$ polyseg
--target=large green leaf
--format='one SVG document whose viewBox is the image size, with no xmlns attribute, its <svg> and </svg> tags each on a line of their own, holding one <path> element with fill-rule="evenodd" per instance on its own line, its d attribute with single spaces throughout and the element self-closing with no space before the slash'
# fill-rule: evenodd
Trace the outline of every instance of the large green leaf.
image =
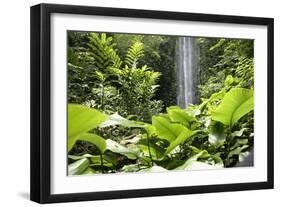
<svg viewBox="0 0 281 207">
<path fill-rule="evenodd" d="M 166 150 L 165 155 L 172 151 L 174 149 L 179 145 L 183 143 L 189 138 L 197 132 L 189 130 L 186 127 L 175 140 L 170 143 L 170 144 Z"/>
<path fill-rule="evenodd" d="M 229 152 L 228 157 L 229 158 L 230 158 L 235 155 L 238 155 L 243 152 L 243 150 L 247 149 L 249 146 L 250 145 L 244 145 L 240 147 L 238 147 L 235 149 Z"/>
<path fill-rule="evenodd" d="M 113 165 L 109 160 L 108 162 L 107 157 L 106 155 L 102 155 L 103 161 L 103 163 L 101 163 L 101 156 L 99 155 L 95 155 L 85 154 L 83 155 L 79 155 L 81 156 L 75 155 L 68 155 L 68 158 L 74 161 L 80 160 L 86 158 L 90 161 L 90 166 L 99 166 L 104 165 L 102 166 L 112 167 Z M 85 174 L 85 172 L 82 173 Z"/>
<path fill-rule="evenodd" d="M 72 160 L 76 160 L 74 161 L 79 160 L 85 158 L 91 158 L 95 156 L 90 154 L 89 154 L 86 154 L 82 155 L 68 155 L 68 158 Z M 99 155 L 98 157 L 100 157 Z"/>
<path fill-rule="evenodd" d="M 139 150 L 135 149 L 132 149 L 125 147 L 110 139 L 107 139 L 106 141 L 107 149 L 111 151 L 125 156 L 130 159 L 137 159 L 139 154 Z"/>
<path fill-rule="evenodd" d="M 90 158 L 91 163 L 90 166 L 92 167 L 99 166 L 103 165 L 102 166 L 110 167 L 108 168 L 113 167 L 113 163 L 111 163 L 111 162 L 107 160 L 105 155 L 102 156 L 103 160 L 102 162 L 101 160 L 101 156 L 94 156 Z"/>
<path fill-rule="evenodd" d="M 145 124 L 145 128 L 144 129 L 146 130 L 148 137 L 156 136 L 157 134 L 156 128 L 152 125 L 150 124 Z"/>
<path fill-rule="evenodd" d="M 231 133 L 231 136 L 234 137 L 241 137 L 243 135 L 244 131 L 245 131 L 249 128 L 243 128 L 238 131 L 235 131 Z"/>
<path fill-rule="evenodd" d="M 96 127 L 107 119 L 107 115 L 106 115 L 102 113 L 97 110 L 89 108 L 88 107 L 76 104 L 68 104 L 68 151 L 70 151 L 77 140 L 78 136 L 82 134 L 89 131 L 91 129 L 96 128 Z"/>
<path fill-rule="evenodd" d="M 179 167 L 175 168 L 178 170 L 183 170 L 188 169 L 193 162 L 198 161 L 196 160 L 202 156 L 208 155 L 208 152 L 206 150 L 202 150 L 204 151 L 201 151 L 198 153 L 194 155 L 187 160 L 186 161 L 184 164 Z"/>
<path fill-rule="evenodd" d="M 145 124 L 140 122 L 132 121 L 125 118 L 116 113 L 114 114 L 109 116 L 108 120 L 107 120 L 99 125 L 99 127 L 105 127 L 118 125 L 126 127 L 134 127 L 141 128 L 145 127 Z"/>
<path fill-rule="evenodd" d="M 153 116 L 152 120 L 152 124 L 156 129 L 157 133 L 160 138 L 165 139 L 171 143 L 173 141 L 185 130 L 187 130 L 188 129 L 184 126 L 180 124 L 171 123 L 165 118 L 158 116 Z"/>
<path fill-rule="evenodd" d="M 89 164 L 89 160 L 86 158 L 82 158 L 84 159 L 81 159 L 72 163 L 69 165 L 68 166 L 68 175 L 77 175 L 81 174 L 88 168 Z"/>
<path fill-rule="evenodd" d="M 157 160 L 162 159 L 163 156 L 165 152 L 165 148 L 162 147 L 156 142 L 160 140 L 155 138 L 148 138 L 150 139 L 145 138 L 147 139 L 142 139 L 138 142 L 138 146 L 144 154 L 146 156 L 151 156 L 153 160 Z M 148 143 L 149 141 L 149 145 Z"/>
<path fill-rule="evenodd" d="M 178 122 L 186 126 L 189 126 L 190 124 L 190 122 L 192 122 L 196 120 L 194 116 L 186 111 L 182 109 L 171 108 L 167 108 L 169 109 L 167 110 L 169 115 L 169 119 L 170 118 L 172 122 Z"/>
<path fill-rule="evenodd" d="M 210 127 L 209 139 L 208 137 L 208 139 L 211 144 L 215 146 L 220 146 L 225 143 L 226 137 L 226 133 L 224 131 L 224 125 L 222 123 L 218 122 L 214 122 Z"/>
<path fill-rule="evenodd" d="M 79 135 L 77 139 L 77 140 L 86 141 L 91 143 L 95 145 L 99 149 L 101 153 L 104 153 L 105 149 L 106 151 L 107 145 L 106 147 L 106 142 L 103 138 L 98 135 L 90 133 L 84 133 L 80 135 Z"/>
<path fill-rule="evenodd" d="M 170 144 L 167 148 L 164 155 L 165 156 L 179 145 L 186 141 L 186 140 L 197 132 L 190 130 L 186 127 L 181 124 L 172 123 L 167 119 L 162 117 L 156 116 L 155 115 L 152 119 L 152 123 L 156 130 L 159 137 L 166 140 L 170 142 Z"/>
<path fill-rule="evenodd" d="M 254 109 L 254 94 L 253 90 L 249 89 L 239 88 L 235 88 L 226 93 L 226 94 L 218 107 L 211 115 L 213 120 L 219 121 L 220 122 L 226 125 L 230 125 L 230 126 L 234 124 L 242 117 Z"/>
<path fill-rule="evenodd" d="M 138 164 L 131 164 L 129 165 L 124 165 L 121 170 L 122 173 L 132 172 L 136 172 L 140 170 L 140 168 Z"/>
</svg>

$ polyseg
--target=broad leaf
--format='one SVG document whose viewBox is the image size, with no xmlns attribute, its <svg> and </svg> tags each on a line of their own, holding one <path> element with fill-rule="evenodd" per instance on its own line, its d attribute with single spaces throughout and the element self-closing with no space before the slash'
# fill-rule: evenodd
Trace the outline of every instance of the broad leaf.
<svg viewBox="0 0 281 207">
<path fill-rule="evenodd" d="M 105 167 L 112 168 L 113 166 L 113 164 L 112 163 L 105 160 L 104 159 L 102 164 L 100 159 L 95 159 L 98 161 L 94 162 L 93 161 L 93 157 L 91 160 L 93 163 L 89 165 L 92 167 L 99 166 L 103 165 L 101 166 L 107 166 Z"/>
<path fill-rule="evenodd" d="M 191 122 L 195 121 L 196 120 L 194 116 L 190 114 L 186 111 L 182 109 L 167 108 L 169 109 L 167 110 L 170 118 L 172 122 L 178 122 L 186 126 L 189 126 Z"/>
<path fill-rule="evenodd" d="M 210 128 L 209 138 L 208 139 L 211 144 L 216 146 L 220 146 L 223 145 L 226 139 L 226 135 L 224 129 L 224 125 L 219 122 L 216 122 L 212 124 Z"/>
<path fill-rule="evenodd" d="M 167 106 L 166 111 L 176 109 L 182 109 L 182 108 L 176 105 L 173 105 L 168 107 Z"/>
<path fill-rule="evenodd" d="M 85 106 L 74 104 L 68 104 L 68 151 L 70 151 L 74 145 L 77 140 L 78 136 L 84 133 L 89 131 L 89 130 L 97 127 L 100 123 L 104 122 L 107 118 L 107 116 L 97 110 L 89 108 Z"/>
<path fill-rule="evenodd" d="M 147 158 L 151 154 L 153 160 L 158 160 L 162 158 L 164 154 L 165 150 L 165 148 L 163 148 L 157 144 L 157 141 L 160 139 L 153 138 L 155 139 L 149 138 L 150 139 L 145 138 L 147 139 L 141 139 L 138 144 L 138 146 Z M 149 148 L 148 145 L 148 139 L 149 141 Z M 149 153 L 150 150 L 150 154 Z"/>
<path fill-rule="evenodd" d="M 153 125 L 149 124 L 145 124 L 145 128 L 144 128 L 146 131 L 148 135 L 148 137 L 151 137 L 157 135 L 157 133 L 156 129 Z"/>
<path fill-rule="evenodd" d="M 124 165 L 121 170 L 122 173 L 132 172 L 136 172 L 140 170 L 139 165 L 135 164 L 130 164 L 132 165 Z"/>
<path fill-rule="evenodd" d="M 105 139 L 101 137 L 98 135 L 90 133 L 85 133 L 80 135 L 79 135 L 77 139 L 78 140 L 85 141 L 89 142 L 93 144 L 99 149 L 102 154 L 103 154 L 107 147 L 106 148 L 106 143 Z"/>
<path fill-rule="evenodd" d="M 139 151 L 136 149 L 132 149 L 125 147 L 110 139 L 107 139 L 106 141 L 107 149 L 111 151 L 125 156 L 130 159 L 137 159 L 139 154 Z"/>
<path fill-rule="evenodd" d="M 74 161 L 80 160 L 86 158 L 90 161 L 90 166 L 101 166 L 101 156 L 99 155 L 95 155 L 85 154 L 80 156 L 74 155 L 68 155 L 68 158 L 72 160 L 76 160 Z M 109 161 L 107 160 L 107 156 L 106 155 L 102 155 L 103 159 L 103 166 L 111 167 L 114 165 Z M 85 174 L 85 173 L 86 172 L 82 173 Z"/>
<path fill-rule="evenodd" d="M 175 169 L 180 170 L 185 170 L 192 166 L 193 162 L 197 161 L 200 157 L 203 157 L 208 155 L 208 152 L 205 150 L 202 151 L 196 154 L 191 157 L 182 165 L 179 167 Z"/>
<path fill-rule="evenodd" d="M 108 120 L 107 120 L 99 125 L 99 127 L 105 127 L 118 125 L 126 127 L 130 127 L 143 128 L 145 127 L 145 124 L 138 122 L 129 120 L 123 117 L 116 113 L 114 114 L 109 116 Z"/>
<path fill-rule="evenodd" d="M 81 174 L 88 168 L 89 164 L 89 161 L 86 157 L 68 165 L 68 175 L 77 175 Z"/>
<path fill-rule="evenodd" d="M 187 128 L 180 124 L 171 123 L 165 118 L 158 116 L 153 116 L 152 120 L 152 124 L 156 129 L 157 133 L 160 138 L 165 139 L 171 143 L 173 141 L 182 133 L 182 131 L 186 130 Z"/>
<path fill-rule="evenodd" d="M 85 158 L 91 158 L 94 156 L 90 154 L 85 154 L 80 156 L 76 155 L 68 155 L 68 158 L 74 160 L 79 160 Z"/>
<path fill-rule="evenodd" d="M 240 147 L 248 144 L 248 139 L 246 138 L 242 139 L 235 139 L 235 144 L 233 144 L 230 148 L 231 151 L 237 148 L 238 147 Z"/>
<path fill-rule="evenodd" d="M 246 149 L 250 146 L 248 145 L 244 145 L 240 147 L 238 147 L 235 149 L 229 152 L 228 157 L 228 159 L 235 155 L 240 155 L 240 153 L 242 153 L 244 149 Z"/>
<path fill-rule="evenodd" d="M 218 107 L 211 115 L 213 120 L 219 121 L 220 122 L 226 125 L 230 125 L 231 126 L 236 123 L 239 119 L 254 109 L 254 94 L 253 90 L 241 88 L 235 88 L 226 93 L 226 94 Z"/>
<path fill-rule="evenodd" d="M 231 134 L 232 137 L 241 137 L 243 134 L 246 129 L 247 131 L 247 128 L 242 128 L 241 130 L 237 131 L 235 131 L 232 133 Z"/>
<path fill-rule="evenodd" d="M 184 129 L 181 133 L 175 140 L 171 142 L 169 146 L 166 150 L 165 154 L 167 154 L 177 147 L 179 145 L 183 143 L 189 138 L 197 132 L 189 130 L 187 129 L 188 128 Z"/>
<path fill-rule="evenodd" d="M 130 139 L 125 138 L 121 140 L 120 139 L 120 144 L 125 145 L 132 144 L 136 144 L 142 139 L 142 135 L 140 134 L 136 135 L 133 136 L 135 137 L 129 138 Z"/>
</svg>

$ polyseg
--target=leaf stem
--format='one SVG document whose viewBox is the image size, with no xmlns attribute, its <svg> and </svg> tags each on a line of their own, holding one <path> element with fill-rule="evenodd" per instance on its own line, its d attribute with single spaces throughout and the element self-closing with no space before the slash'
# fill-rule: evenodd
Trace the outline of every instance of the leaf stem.
<svg viewBox="0 0 281 207">
<path fill-rule="evenodd" d="M 101 166 L 102 175 L 104 172 L 104 167 L 102 154 L 100 154 Z"/>
<path fill-rule="evenodd" d="M 147 134 L 147 142 L 149 153 L 149 154 L 151 161 L 151 166 L 153 166 L 153 159 L 151 154 L 150 145 L 150 140 L 148 134 L 149 133 L 145 133 Z"/>
<path fill-rule="evenodd" d="M 101 90 L 102 88 L 101 101 L 101 108 L 103 112 L 104 108 L 104 84 L 102 81 L 102 86 Z"/>
</svg>

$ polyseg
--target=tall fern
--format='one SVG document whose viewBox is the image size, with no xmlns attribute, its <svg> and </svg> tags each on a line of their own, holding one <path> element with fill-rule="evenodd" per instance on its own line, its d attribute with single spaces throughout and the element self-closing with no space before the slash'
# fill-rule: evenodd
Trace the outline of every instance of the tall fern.
<svg viewBox="0 0 281 207">
<path fill-rule="evenodd" d="M 90 48 L 90 54 L 92 55 L 95 60 L 93 63 L 98 70 L 104 72 L 110 70 L 110 68 L 118 68 L 121 66 L 122 62 L 116 52 L 115 45 L 112 41 L 112 37 L 107 37 L 105 33 L 100 34 L 96 33 L 91 33 L 89 37 L 90 43 L 89 41 L 88 45 Z"/>
<path fill-rule="evenodd" d="M 138 42 L 133 43 L 128 50 L 125 60 L 125 64 L 129 67 L 134 68 L 136 68 L 139 60 L 141 58 L 144 56 L 144 52 L 143 43 L 137 41 Z"/>
</svg>

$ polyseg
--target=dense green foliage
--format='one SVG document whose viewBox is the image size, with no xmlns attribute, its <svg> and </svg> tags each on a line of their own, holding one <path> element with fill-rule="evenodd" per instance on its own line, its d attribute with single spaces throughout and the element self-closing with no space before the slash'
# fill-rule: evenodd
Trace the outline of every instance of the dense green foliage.
<svg viewBox="0 0 281 207">
<path fill-rule="evenodd" d="M 200 48 L 199 61 L 199 86 L 201 102 L 197 105 L 191 105 L 185 109 L 176 106 L 176 71 L 175 63 L 176 37 L 145 35 L 137 35 L 82 32 L 69 32 L 68 37 L 68 160 L 68 175 L 74 175 L 100 173 L 131 172 L 151 172 L 171 170 L 213 169 L 234 166 L 246 156 L 253 145 L 254 76 L 253 55 L 253 42 L 249 40 L 234 40 L 203 38 L 196 39 Z"/>
<path fill-rule="evenodd" d="M 249 88 L 253 88 L 254 80 L 253 48 L 253 40 L 241 40 L 225 39 L 203 38 L 199 38 L 198 42 L 200 50 L 199 80 L 200 86 L 199 84 L 200 93 L 201 97 L 206 98 L 210 97 L 213 93 L 221 90 L 224 86 L 224 81 L 228 75 L 235 77 L 233 83 L 242 87 Z"/>
<path fill-rule="evenodd" d="M 117 53 L 116 44 L 111 36 L 108 37 L 105 33 L 100 34 L 96 33 L 88 33 L 87 35 L 89 42 L 85 48 L 81 48 L 69 47 L 68 64 L 69 77 L 68 90 L 68 101 L 74 103 L 83 103 L 89 106 L 105 111 L 110 114 L 116 112 L 124 116 L 135 115 L 140 120 L 150 120 L 152 115 L 159 113 L 162 109 L 162 101 L 153 99 L 158 86 L 156 83 L 160 76 L 160 73 L 154 71 L 146 65 L 140 66 L 139 62 L 144 55 L 144 48 L 143 43 L 137 40 L 130 45 L 125 56 L 123 62 Z"/>
</svg>

